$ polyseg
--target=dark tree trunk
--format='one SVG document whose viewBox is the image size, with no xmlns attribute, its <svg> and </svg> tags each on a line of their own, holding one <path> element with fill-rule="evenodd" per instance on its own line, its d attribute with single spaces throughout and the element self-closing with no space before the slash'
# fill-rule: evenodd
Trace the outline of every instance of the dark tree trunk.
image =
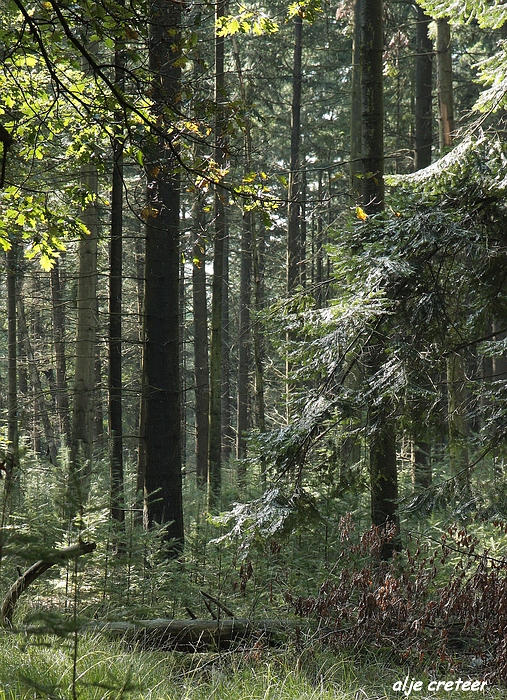
<svg viewBox="0 0 507 700">
<path fill-rule="evenodd" d="M 362 111 L 361 102 L 361 0 L 354 0 L 353 36 L 352 51 L 351 103 L 350 122 L 350 163 L 349 170 L 351 195 L 353 202 L 357 202 L 361 187 L 361 181 L 358 176 L 363 172 L 362 159 L 362 138 L 361 115 Z"/>
<path fill-rule="evenodd" d="M 204 488 L 208 479 L 208 447 L 209 425 L 209 375 L 206 273 L 205 224 L 203 208 L 204 204 L 202 196 L 196 196 L 193 208 L 193 217 L 194 237 L 192 277 L 193 285 L 194 355 L 195 399 L 196 445 L 196 474 L 197 484 L 200 488 Z"/>
<path fill-rule="evenodd" d="M 287 245 L 287 290 L 290 295 L 299 283 L 300 273 L 299 266 L 301 261 L 300 240 L 300 192 L 301 188 L 300 177 L 300 148 L 301 114 L 302 70 L 302 33 L 303 21 L 301 17 L 295 17 L 294 22 L 294 44 L 292 94 L 291 121 L 290 164 L 288 195 L 288 222 Z"/>
<path fill-rule="evenodd" d="M 260 322 L 255 322 L 253 326 L 253 343 L 255 374 L 255 390 L 257 421 L 257 426 L 260 433 L 266 432 L 265 404 L 264 391 L 264 338 Z M 264 229 L 261 227 L 258 235 L 256 226 L 252 226 L 252 258 L 253 280 L 254 309 L 257 319 L 263 307 L 264 293 L 263 277 L 264 273 Z M 265 463 L 265 459 L 261 455 L 261 484 L 264 490 L 267 484 Z"/>
<path fill-rule="evenodd" d="M 384 156 L 383 135 L 383 15 L 382 0 L 361 0 L 361 81 L 362 115 L 362 157 L 365 175 L 362 184 L 363 207 L 369 215 L 382 212 L 384 208 L 383 160 Z M 397 506 L 398 491 L 397 486 L 396 436 L 392 402 L 377 396 L 376 407 L 370 409 L 369 419 L 370 429 L 370 443 L 371 515 L 373 524 L 380 526 L 394 524 L 398 529 Z M 370 375 L 374 377 L 380 370 L 385 359 L 384 338 L 379 332 L 371 342 L 368 350 Z M 382 558 L 386 559 L 392 556 L 397 542 L 393 539 L 383 545 Z"/>
<path fill-rule="evenodd" d="M 210 367 L 210 415 L 208 465 L 209 505 L 211 511 L 216 510 L 220 501 L 222 460 L 221 448 L 222 442 L 222 358 L 223 290 L 224 256 L 226 232 L 225 211 L 222 193 L 218 184 L 215 188 L 214 205 L 215 228 L 213 270 Z M 224 144 L 225 113 L 224 109 L 225 95 L 224 51 L 224 39 L 216 34 L 215 39 L 215 92 L 216 112 L 215 135 L 215 157 L 218 167 L 222 167 L 225 161 Z M 217 22 L 225 13 L 225 0 L 219 0 L 216 6 L 216 18 Z"/>
<path fill-rule="evenodd" d="M 432 121 L 433 113 L 432 108 L 433 86 L 433 45 L 429 35 L 429 24 L 431 20 L 418 5 L 417 8 L 416 67 L 415 124 L 415 159 L 414 163 L 415 171 L 430 166 L 432 159 L 433 126 Z M 412 461 L 413 468 L 412 475 L 413 486 L 416 493 L 429 487 L 432 482 L 431 447 L 429 436 L 429 429 L 425 416 L 425 407 L 420 401 L 416 401 L 412 407 L 413 440 Z"/>
<path fill-rule="evenodd" d="M 294 19 L 294 41 L 292 87 L 291 122 L 290 163 L 288 190 L 287 259 L 287 294 L 292 295 L 300 282 L 301 242 L 300 238 L 301 192 L 300 161 L 302 76 L 302 51 L 303 19 L 297 15 Z M 290 419 L 292 383 L 291 378 L 292 368 L 287 354 L 286 367 L 286 413 L 287 423 Z M 287 332 L 287 348 L 294 339 L 294 333 Z"/>
<path fill-rule="evenodd" d="M 182 549 L 184 540 L 181 459 L 179 268 L 180 260 L 179 233 L 180 199 L 180 180 L 176 167 L 175 146 L 168 131 L 171 126 L 171 110 L 179 101 L 181 70 L 178 63 L 181 53 L 180 20 L 182 7 L 177 3 L 169 4 L 161 0 L 153 0 L 151 5 L 149 63 L 153 77 L 151 97 L 153 101 L 152 112 L 157 122 L 156 140 L 148 147 L 146 155 L 147 203 L 144 212 L 146 223 L 145 280 L 145 313 L 144 404 L 144 439 L 145 461 L 144 489 L 148 527 L 156 523 L 167 525 L 166 539 L 173 540 L 170 553 L 174 554 Z"/>
<path fill-rule="evenodd" d="M 242 220 L 240 263 L 240 288 L 239 333 L 238 392 L 237 421 L 237 448 L 236 455 L 239 460 L 244 460 L 247 454 L 247 443 L 246 436 L 249 426 L 249 376 L 251 321 L 250 317 L 251 299 L 252 257 L 252 244 L 255 234 L 253 229 L 254 225 L 253 212 L 244 210 Z M 249 100 L 243 74 L 237 40 L 233 39 L 233 49 L 244 108 L 248 110 Z M 251 125 L 248 118 L 245 125 L 244 147 L 245 151 L 245 170 L 247 174 L 252 170 L 252 160 Z M 246 486 L 246 465 L 245 461 L 240 461 L 238 467 L 238 484 L 241 490 Z"/>
<path fill-rule="evenodd" d="M 56 465 L 57 454 L 55 438 L 52 424 L 49 416 L 49 412 L 41 381 L 39 369 L 37 366 L 27 326 L 22 296 L 20 295 L 17 301 L 18 323 L 19 336 L 23 341 L 27 358 L 30 377 L 35 396 L 35 407 L 37 418 L 42 422 L 47 448 L 47 453 L 52 464 Z"/>
<path fill-rule="evenodd" d="M 252 238 L 252 213 L 247 211 L 243 215 L 243 224 L 241 240 L 240 287 L 239 332 L 238 396 L 237 441 L 237 458 L 241 460 L 245 458 L 247 453 L 246 436 L 249 426 L 249 390 L 250 336 L 251 272 L 252 268 L 251 244 Z M 238 482 L 241 490 L 246 486 L 246 472 L 242 464 L 238 472 Z"/>
<path fill-rule="evenodd" d="M 65 320 L 64 305 L 60 273 L 59 261 L 57 257 L 50 274 L 51 280 L 52 306 L 53 336 L 56 376 L 56 400 L 61 432 L 64 438 L 64 443 L 69 445 L 71 434 L 71 428 L 67 374 L 65 343 Z"/>
<path fill-rule="evenodd" d="M 231 387 L 231 359 L 230 336 L 230 306 L 229 283 L 229 261 L 230 241 L 227 221 L 224 222 L 226 227 L 224 245 L 222 305 L 222 333 L 221 352 L 222 360 L 221 381 L 222 385 L 221 392 L 222 455 L 222 463 L 227 463 L 230 459 L 234 442 L 234 433 L 232 425 L 232 418 L 233 412 L 232 408 Z"/>
<path fill-rule="evenodd" d="M 16 301 L 17 295 L 16 290 L 18 255 L 18 246 L 17 241 L 12 241 L 11 247 L 6 253 L 7 263 L 7 327 L 8 361 L 7 440 L 8 439 L 5 490 L 6 501 L 11 497 L 17 475 L 18 461 L 18 407 L 17 384 L 17 324 Z"/>
<path fill-rule="evenodd" d="M 384 140 L 383 131 L 384 119 L 383 96 L 383 0 L 361 0 L 361 49 L 360 53 L 361 67 L 361 113 L 362 135 L 362 159 L 364 176 L 362 180 L 362 197 L 363 207 L 370 214 L 384 210 Z"/>
<path fill-rule="evenodd" d="M 111 224 L 109 284 L 109 388 L 108 396 L 109 412 L 110 465 L 111 513 L 112 518 L 119 522 L 123 522 L 125 517 L 124 508 L 123 428 L 122 401 L 122 284 L 123 262 L 123 145 L 121 138 L 114 138 L 112 143 L 113 157 Z M 117 49 L 115 53 L 115 83 L 121 90 L 124 85 L 124 59 L 123 52 Z M 120 112 L 116 118 L 121 123 L 122 116 Z"/>
<path fill-rule="evenodd" d="M 95 355 L 97 317 L 97 257 L 98 235 L 98 213 L 95 199 L 87 205 L 82 218 L 90 233 L 79 240 L 79 268 L 78 279 L 76 357 L 74 379 L 72 422 L 72 435 L 70 449 L 68 504 L 68 513 L 70 517 L 82 507 L 87 497 L 92 466 L 94 426 Z M 95 197 L 98 191 L 98 177 L 96 168 L 90 164 L 82 172 L 82 182 L 88 192 Z"/>
<path fill-rule="evenodd" d="M 470 490 L 469 455 L 468 444 L 468 399 L 464 357 L 458 353 L 451 353 L 447 359 L 448 422 L 449 438 L 449 458 L 451 474 L 456 479 L 456 486 L 461 497 L 468 497 Z"/>
<path fill-rule="evenodd" d="M 431 20 L 418 5 L 417 8 L 416 66 L 415 125 L 415 171 L 431 165 L 432 156 L 433 128 L 432 122 L 433 72 L 433 45 L 429 35 L 429 24 Z"/>
<path fill-rule="evenodd" d="M 137 287 L 137 304 L 139 333 L 138 337 L 141 349 L 140 366 L 140 386 L 138 410 L 138 441 L 136 499 L 137 503 L 136 512 L 140 521 L 139 512 L 143 509 L 143 518 L 147 527 L 147 519 L 146 504 L 143 497 L 146 468 L 146 457 L 144 427 L 146 414 L 145 399 L 146 386 L 145 371 L 145 325 L 144 302 L 145 276 L 145 238 L 137 237 L 135 244 Z"/>
</svg>

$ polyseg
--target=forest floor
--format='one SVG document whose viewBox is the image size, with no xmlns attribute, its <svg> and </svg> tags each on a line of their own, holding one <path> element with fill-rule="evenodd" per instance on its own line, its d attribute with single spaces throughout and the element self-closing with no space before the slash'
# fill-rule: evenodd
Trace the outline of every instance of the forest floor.
<svg viewBox="0 0 507 700">
<path fill-rule="evenodd" d="M 0 700 L 44 698 L 60 700 L 117 700 L 130 697 L 139 700 L 390 700 L 410 698 L 421 700 L 439 700 L 453 698 L 472 700 L 478 697 L 499 700 L 507 697 L 506 688 L 491 686 L 476 672 L 415 669 L 401 666 L 392 650 L 380 649 L 365 652 L 334 654 L 309 648 L 301 650 L 295 648 L 275 649 L 254 648 L 218 653 L 192 654 L 128 649 L 119 642 L 112 642 L 94 634 L 80 635 L 76 647 L 74 638 L 62 639 L 55 637 L 24 637 L 10 632 L 0 632 Z"/>
</svg>

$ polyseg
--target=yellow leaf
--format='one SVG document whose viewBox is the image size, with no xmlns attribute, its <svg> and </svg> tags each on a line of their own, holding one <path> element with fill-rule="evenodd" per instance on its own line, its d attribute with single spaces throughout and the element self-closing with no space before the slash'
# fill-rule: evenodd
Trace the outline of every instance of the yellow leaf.
<svg viewBox="0 0 507 700">
<path fill-rule="evenodd" d="M 356 207 L 356 215 L 360 220 L 365 221 L 368 219 L 368 215 L 367 214 L 360 206 Z"/>
<path fill-rule="evenodd" d="M 148 205 L 144 207 L 141 213 L 142 218 L 145 222 L 146 221 L 151 217 L 155 218 L 158 214 L 159 210 L 155 208 L 150 204 L 148 204 Z"/>
</svg>

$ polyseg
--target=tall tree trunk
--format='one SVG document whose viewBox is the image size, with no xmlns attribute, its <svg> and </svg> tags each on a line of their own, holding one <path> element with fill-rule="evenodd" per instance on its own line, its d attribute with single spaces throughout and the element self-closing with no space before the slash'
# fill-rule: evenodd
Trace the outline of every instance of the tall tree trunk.
<svg viewBox="0 0 507 700">
<path fill-rule="evenodd" d="M 182 465 L 187 464 L 187 366 L 186 343 L 186 292 L 185 269 L 185 260 L 184 251 L 180 250 L 179 296 L 180 320 L 180 359 L 181 368 L 180 377 L 180 385 L 181 399 L 180 403 L 181 417 L 181 455 Z M 181 212 L 183 221 L 185 217 L 184 211 Z"/>
<path fill-rule="evenodd" d="M 416 67 L 415 108 L 415 171 L 431 165 L 433 135 L 432 131 L 433 61 L 433 45 L 429 33 L 429 25 L 431 18 L 417 5 Z"/>
<path fill-rule="evenodd" d="M 315 237 L 315 241 L 314 245 L 315 251 L 315 273 L 314 277 L 315 289 L 315 296 L 316 306 L 320 309 L 323 305 L 324 296 L 323 289 L 323 279 L 324 275 L 323 268 L 324 263 L 323 230 L 323 222 L 322 209 L 324 205 L 323 201 L 322 170 L 318 171 L 318 199 L 319 203 L 314 233 Z"/>
<path fill-rule="evenodd" d="M 469 493 L 470 484 L 469 465 L 468 436 L 467 403 L 466 379 L 463 355 L 456 353 L 451 353 L 447 359 L 448 420 L 449 436 L 449 456 L 451 475 L 456 477 L 456 484 L 461 495 L 466 497 Z"/>
<path fill-rule="evenodd" d="M 453 92 L 453 79 L 450 26 L 448 20 L 444 18 L 436 19 L 437 31 L 436 47 L 437 65 L 437 85 L 439 109 L 439 134 L 440 150 L 448 148 L 452 145 L 453 134 L 455 129 Z"/>
<path fill-rule="evenodd" d="M 303 19 L 297 15 L 294 19 L 294 40 L 291 118 L 290 164 L 288 189 L 287 260 L 287 293 L 289 297 L 295 290 L 300 281 L 301 243 L 300 238 L 300 196 L 301 192 L 300 163 L 301 117 L 302 73 L 302 51 Z M 287 423 L 290 419 L 291 389 L 291 365 L 288 358 L 286 364 L 286 413 Z M 287 347 L 294 338 L 290 331 L 287 335 Z"/>
<path fill-rule="evenodd" d="M 224 222 L 226 227 L 225 234 L 224 247 L 222 305 L 222 333 L 221 352 L 222 360 L 221 381 L 222 385 L 221 394 L 222 454 L 222 463 L 227 463 L 230 459 L 234 442 L 234 433 L 232 425 L 232 414 L 233 416 L 231 393 L 231 358 L 230 335 L 230 306 L 229 283 L 229 262 L 230 240 L 227 221 Z"/>
<path fill-rule="evenodd" d="M 260 228 L 259 236 L 255 224 L 252 228 L 252 257 L 254 310 L 256 317 L 256 321 L 253 326 L 253 343 L 255 374 L 255 390 L 257 421 L 257 426 L 260 433 L 266 432 L 264 384 L 264 338 L 261 325 L 258 319 L 263 306 L 264 292 L 263 278 L 264 272 L 264 229 Z M 267 484 L 265 458 L 261 455 L 261 485 L 265 491 Z"/>
<path fill-rule="evenodd" d="M 210 414 L 208 463 L 209 507 L 212 511 L 217 509 L 220 500 L 222 463 L 221 444 L 222 419 L 221 415 L 222 403 L 222 346 L 224 254 L 226 233 L 225 210 L 220 185 L 215 185 L 214 214 L 215 219 L 212 300 L 210 367 Z M 224 143 L 225 115 L 224 105 L 225 99 L 224 48 L 224 38 L 215 34 L 215 93 L 216 111 L 215 134 L 215 159 L 219 168 L 222 168 L 225 162 Z M 216 7 L 216 22 L 225 14 L 225 0 L 218 0 Z"/>
<path fill-rule="evenodd" d="M 18 242 L 14 239 L 6 255 L 7 269 L 7 333 L 8 357 L 7 442 L 7 456 L 5 488 L 5 498 L 6 502 L 11 498 L 17 478 L 18 462 L 18 407 L 17 384 L 17 335 L 16 290 L 18 255 Z"/>
<path fill-rule="evenodd" d="M 50 274 L 51 282 L 52 305 L 53 339 L 55 358 L 56 380 L 56 392 L 57 408 L 60 426 L 60 433 L 63 437 L 64 445 L 69 446 L 71 435 L 71 425 L 67 376 L 65 341 L 65 318 L 59 259 L 56 258 Z"/>
<path fill-rule="evenodd" d="M 243 461 L 247 454 L 246 434 L 249 427 L 249 375 L 250 353 L 250 319 L 252 258 L 251 251 L 253 219 L 252 212 L 246 211 L 243 215 L 243 225 L 241 239 L 240 284 L 239 333 L 238 397 L 237 440 L 237 458 Z M 246 485 L 246 469 L 243 462 L 238 470 L 238 484 L 242 491 Z"/>
<path fill-rule="evenodd" d="M 384 210 L 384 137 L 383 133 L 384 123 L 383 88 L 383 0 L 361 0 L 361 92 L 362 162 L 365 175 L 362 179 L 362 198 L 363 206 L 370 215 Z"/>
<path fill-rule="evenodd" d="M 157 125 L 153 140 L 146 151 L 147 203 L 144 212 L 146 223 L 145 280 L 145 351 L 143 379 L 144 407 L 144 438 L 145 460 L 144 488 L 147 523 L 150 528 L 157 523 L 166 525 L 166 539 L 171 542 L 170 554 L 174 555 L 182 549 L 184 540 L 181 459 L 179 272 L 180 258 L 179 235 L 180 201 L 180 182 L 171 134 L 172 120 L 171 109 L 179 102 L 181 70 L 178 62 L 181 56 L 180 33 L 181 5 L 167 3 L 163 0 L 152 0 L 151 7 L 149 49 L 149 64 L 152 75 L 152 113 Z"/>
<path fill-rule="evenodd" d="M 416 67 L 415 124 L 415 157 L 414 166 L 416 171 L 431 165 L 433 135 L 432 131 L 433 63 L 433 45 L 429 35 L 429 24 L 431 20 L 418 5 L 417 8 Z M 412 406 L 413 441 L 412 450 L 412 477 L 414 492 L 418 492 L 429 487 L 432 482 L 430 431 L 425 416 L 425 405 L 419 400 L 415 400 Z"/>
<path fill-rule="evenodd" d="M 136 492 L 137 496 L 137 503 L 136 512 L 138 516 L 142 507 L 145 527 L 147 527 L 147 505 L 144 499 L 144 488 L 146 468 L 146 461 L 145 420 L 146 415 L 145 398 L 146 389 L 145 366 L 145 323 L 144 300 L 145 278 L 145 238 L 138 237 L 135 242 L 137 302 L 138 322 L 139 333 L 138 337 L 141 349 L 140 366 L 140 386 L 138 410 L 138 443 Z"/>
<path fill-rule="evenodd" d="M 251 299 L 252 247 L 254 219 L 251 211 L 244 210 L 242 218 L 241 248 L 240 255 L 240 289 L 239 322 L 238 394 L 237 417 L 237 443 L 236 456 L 240 461 L 238 467 L 238 484 L 241 491 L 246 487 L 246 464 L 244 460 L 247 454 L 247 443 L 246 436 L 249 426 L 249 376 L 251 321 L 250 317 Z M 244 109 L 248 110 L 249 100 L 243 74 L 237 40 L 233 37 L 233 52 L 236 65 Z M 251 125 L 248 116 L 245 123 L 244 146 L 244 158 L 246 175 L 252 170 L 252 158 Z"/>
<path fill-rule="evenodd" d="M 97 267 L 98 215 L 96 200 L 98 189 L 98 176 L 96 168 L 91 164 L 84 167 L 81 177 L 82 183 L 86 190 L 94 199 L 87 204 L 82 216 L 83 221 L 90 233 L 79 240 L 79 263 L 77 299 L 77 328 L 73 399 L 72 423 L 68 501 L 69 514 L 73 515 L 85 502 L 89 486 L 93 453 L 95 371 L 95 351 L 97 320 Z"/>
<path fill-rule="evenodd" d="M 350 187 L 351 196 L 354 202 L 356 202 L 360 193 L 361 185 L 361 181 L 359 177 L 363 173 L 362 162 L 362 135 L 361 116 L 362 112 L 361 101 L 361 0 L 354 0 L 353 31 L 352 54 L 351 97 L 350 128 L 350 163 L 349 167 Z"/>
<path fill-rule="evenodd" d="M 109 422 L 110 460 L 110 505 L 112 518 L 120 523 L 125 519 L 124 506 L 123 424 L 122 403 L 122 286 L 123 264 L 123 143 L 121 134 L 117 134 L 112 141 L 113 161 L 111 217 L 109 287 L 109 368 L 108 414 Z M 121 91 L 124 87 L 124 58 L 123 51 L 117 47 L 115 54 L 115 83 Z M 119 111 L 116 118 L 118 123 L 122 124 L 122 115 Z"/>
<path fill-rule="evenodd" d="M 206 285 L 206 241 L 205 234 L 204 203 L 202 195 L 196 195 L 193 207 L 193 220 L 194 238 L 192 275 L 193 291 L 194 349 L 195 405 L 196 439 L 196 476 L 198 488 L 204 488 L 208 480 L 208 447 L 209 425 L 209 375 L 208 346 L 207 300 Z"/>
<path fill-rule="evenodd" d="M 383 11 L 382 0 L 361 0 L 361 62 L 362 142 L 363 164 L 365 175 L 362 181 L 362 197 L 364 209 L 370 214 L 376 214 L 384 210 L 384 187 L 383 174 L 384 170 L 383 113 Z M 371 437 L 369 446 L 371 490 L 371 511 L 372 523 L 378 526 L 393 524 L 398 531 L 397 504 L 398 491 L 397 486 L 396 442 L 395 422 L 392 415 L 393 407 L 389 400 L 379 397 L 374 406 L 370 407 L 369 420 Z M 384 336 L 378 332 L 368 347 L 370 375 L 374 376 L 380 370 L 385 359 Z M 393 539 L 384 544 L 381 555 L 385 559 L 391 557 L 397 542 Z"/>
<path fill-rule="evenodd" d="M 56 445 L 54 433 L 49 414 L 49 412 L 42 385 L 39 370 L 37 366 L 27 326 L 23 300 L 20 294 L 17 300 L 17 311 L 19 336 L 23 339 L 28 365 L 31 383 L 35 394 L 35 404 L 38 419 L 42 422 L 47 448 L 47 453 L 52 464 L 56 465 L 57 455 Z"/>
<path fill-rule="evenodd" d="M 291 122 L 290 162 L 288 194 L 288 222 L 287 245 L 287 290 L 290 295 L 298 284 L 300 276 L 299 264 L 301 259 L 300 250 L 300 192 L 301 186 L 300 179 L 300 148 L 301 114 L 302 68 L 302 34 L 303 20 L 299 16 L 294 19 L 294 43 L 292 93 Z"/>
</svg>

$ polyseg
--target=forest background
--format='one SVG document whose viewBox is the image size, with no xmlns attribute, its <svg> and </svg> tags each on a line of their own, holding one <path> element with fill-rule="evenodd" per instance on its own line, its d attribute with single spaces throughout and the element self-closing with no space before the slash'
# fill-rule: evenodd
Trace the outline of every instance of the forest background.
<svg viewBox="0 0 507 700">
<path fill-rule="evenodd" d="M 484 679 L 490 695 L 500 697 L 507 674 L 507 616 L 505 488 L 507 359 L 504 108 L 506 90 L 505 5 L 474 0 L 407 2 L 368 0 L 230 5 L 157 0 L 83 2 L 2 0 L 0 18 L 0 232 L 3 308 L 0 354 L 1 468 L 0 579 L 2 589 L 0 691 L 4 697 L 274 697 L 392 697 L 399 677 Z M 176 637 L 169 620 L 181 621 Z"/>
</svg>

